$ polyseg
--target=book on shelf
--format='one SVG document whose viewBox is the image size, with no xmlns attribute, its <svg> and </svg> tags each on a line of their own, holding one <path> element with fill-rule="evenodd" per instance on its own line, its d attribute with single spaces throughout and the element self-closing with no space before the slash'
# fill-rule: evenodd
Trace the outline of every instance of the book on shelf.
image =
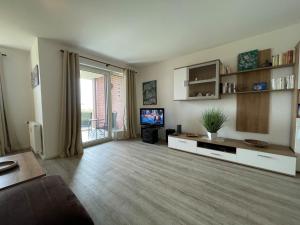
<svg viewBox="0 0 300 225">
<path fill-rule="evenodd" d="M 272 90 L 279 90 L 290 89 L 294 89 L 294 74 L 283 77 L 275 78 L 271 79 L 271 86 Z"/>
<path fill-rule="evenodd" d="M 283 58 L 281 53 L 278 57 L 278 64 L 281 65 L 283 64 Z"/>
<path fill-rule="evenodd" d="M 272 57 L 272 66 L 278 66 L 282 65 L 293 64 L 294 62 L 294 50 L 287 50 L 289 51 L 280 54 L 274 55 Z"/>
</svg>

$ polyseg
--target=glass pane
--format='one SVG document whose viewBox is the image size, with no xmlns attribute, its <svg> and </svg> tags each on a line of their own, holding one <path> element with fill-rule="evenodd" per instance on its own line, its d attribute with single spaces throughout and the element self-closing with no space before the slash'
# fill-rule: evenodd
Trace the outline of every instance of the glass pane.
<svg viewBox="0 0 300 225">
<path fill-rule="evenodd" d="M 102 74 L 81 70 L 81 77 L 80 81 L 81 87 L 81 123 L 82 139 L 83 143 L 102 139 L 108 137 L 107 106 L 107 102 L 106 95 L 107 91 L 106 86 L 106 76 Z"/>
<path fill-rule="evenodd" d="M 124 115 L 125 107 L 124 103 L 125 97 L 124 88 L 124 76 L 115 74 L 111 74 L 111 90 L 112 110 L 112 130 L 115 131 L 120 131 L 124 130 Z"/>
</svg>

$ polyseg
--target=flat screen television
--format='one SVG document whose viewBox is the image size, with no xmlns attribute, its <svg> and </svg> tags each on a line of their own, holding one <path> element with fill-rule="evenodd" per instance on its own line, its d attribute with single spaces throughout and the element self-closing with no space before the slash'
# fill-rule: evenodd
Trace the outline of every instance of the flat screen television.
<svg viewBox="0 0 300 225">
<path fill-rule="evenodd" d="M 164 125 L 164 117 L 165 117 L 163 108 L 141 108 L 140 111 L 140 124 L 143 125 L 156 126 L 163 127 Z"/>
</svg>

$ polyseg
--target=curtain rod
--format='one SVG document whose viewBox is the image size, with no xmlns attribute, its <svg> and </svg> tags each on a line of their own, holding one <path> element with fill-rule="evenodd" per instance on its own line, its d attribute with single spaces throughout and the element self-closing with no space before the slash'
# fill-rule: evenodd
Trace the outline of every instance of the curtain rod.
<svg viewBox="0 0 300 225">
<path fill-rule="evenodd" d="M 106 67 L 111 66 L 121 69 L 128 69 L 123 67 L 122 67 L 111 64 L 98 60 L 97 60 L 87 57 L 79 55 L 80 58 L 82 58 L 97 62 L 101 63 L 106 65 Z M 62 49 L 59 51 L 63 53 L 65 51 Z M 136 73 L 138 72 L 134 71 L 132 71 Z"/>
</svg>

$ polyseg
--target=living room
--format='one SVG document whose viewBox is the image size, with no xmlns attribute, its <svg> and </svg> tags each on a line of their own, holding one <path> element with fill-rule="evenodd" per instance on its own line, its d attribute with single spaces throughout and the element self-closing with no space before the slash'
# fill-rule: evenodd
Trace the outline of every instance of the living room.
<svg viewBox="0 0 300 225">
<path fill-rule="evenodd" d="M 0 98 L 0 144 L 0 219 L 6 224 L 242 224 L 299 224 L 300 198 L 300 102 L 299 98 L 300 4 L 295 0 L 231 1 L 96 1 L 90 2 L 72 1 L 32 1 L 21 2 L 2 0 L 0 4 Z"/>
</svg>

